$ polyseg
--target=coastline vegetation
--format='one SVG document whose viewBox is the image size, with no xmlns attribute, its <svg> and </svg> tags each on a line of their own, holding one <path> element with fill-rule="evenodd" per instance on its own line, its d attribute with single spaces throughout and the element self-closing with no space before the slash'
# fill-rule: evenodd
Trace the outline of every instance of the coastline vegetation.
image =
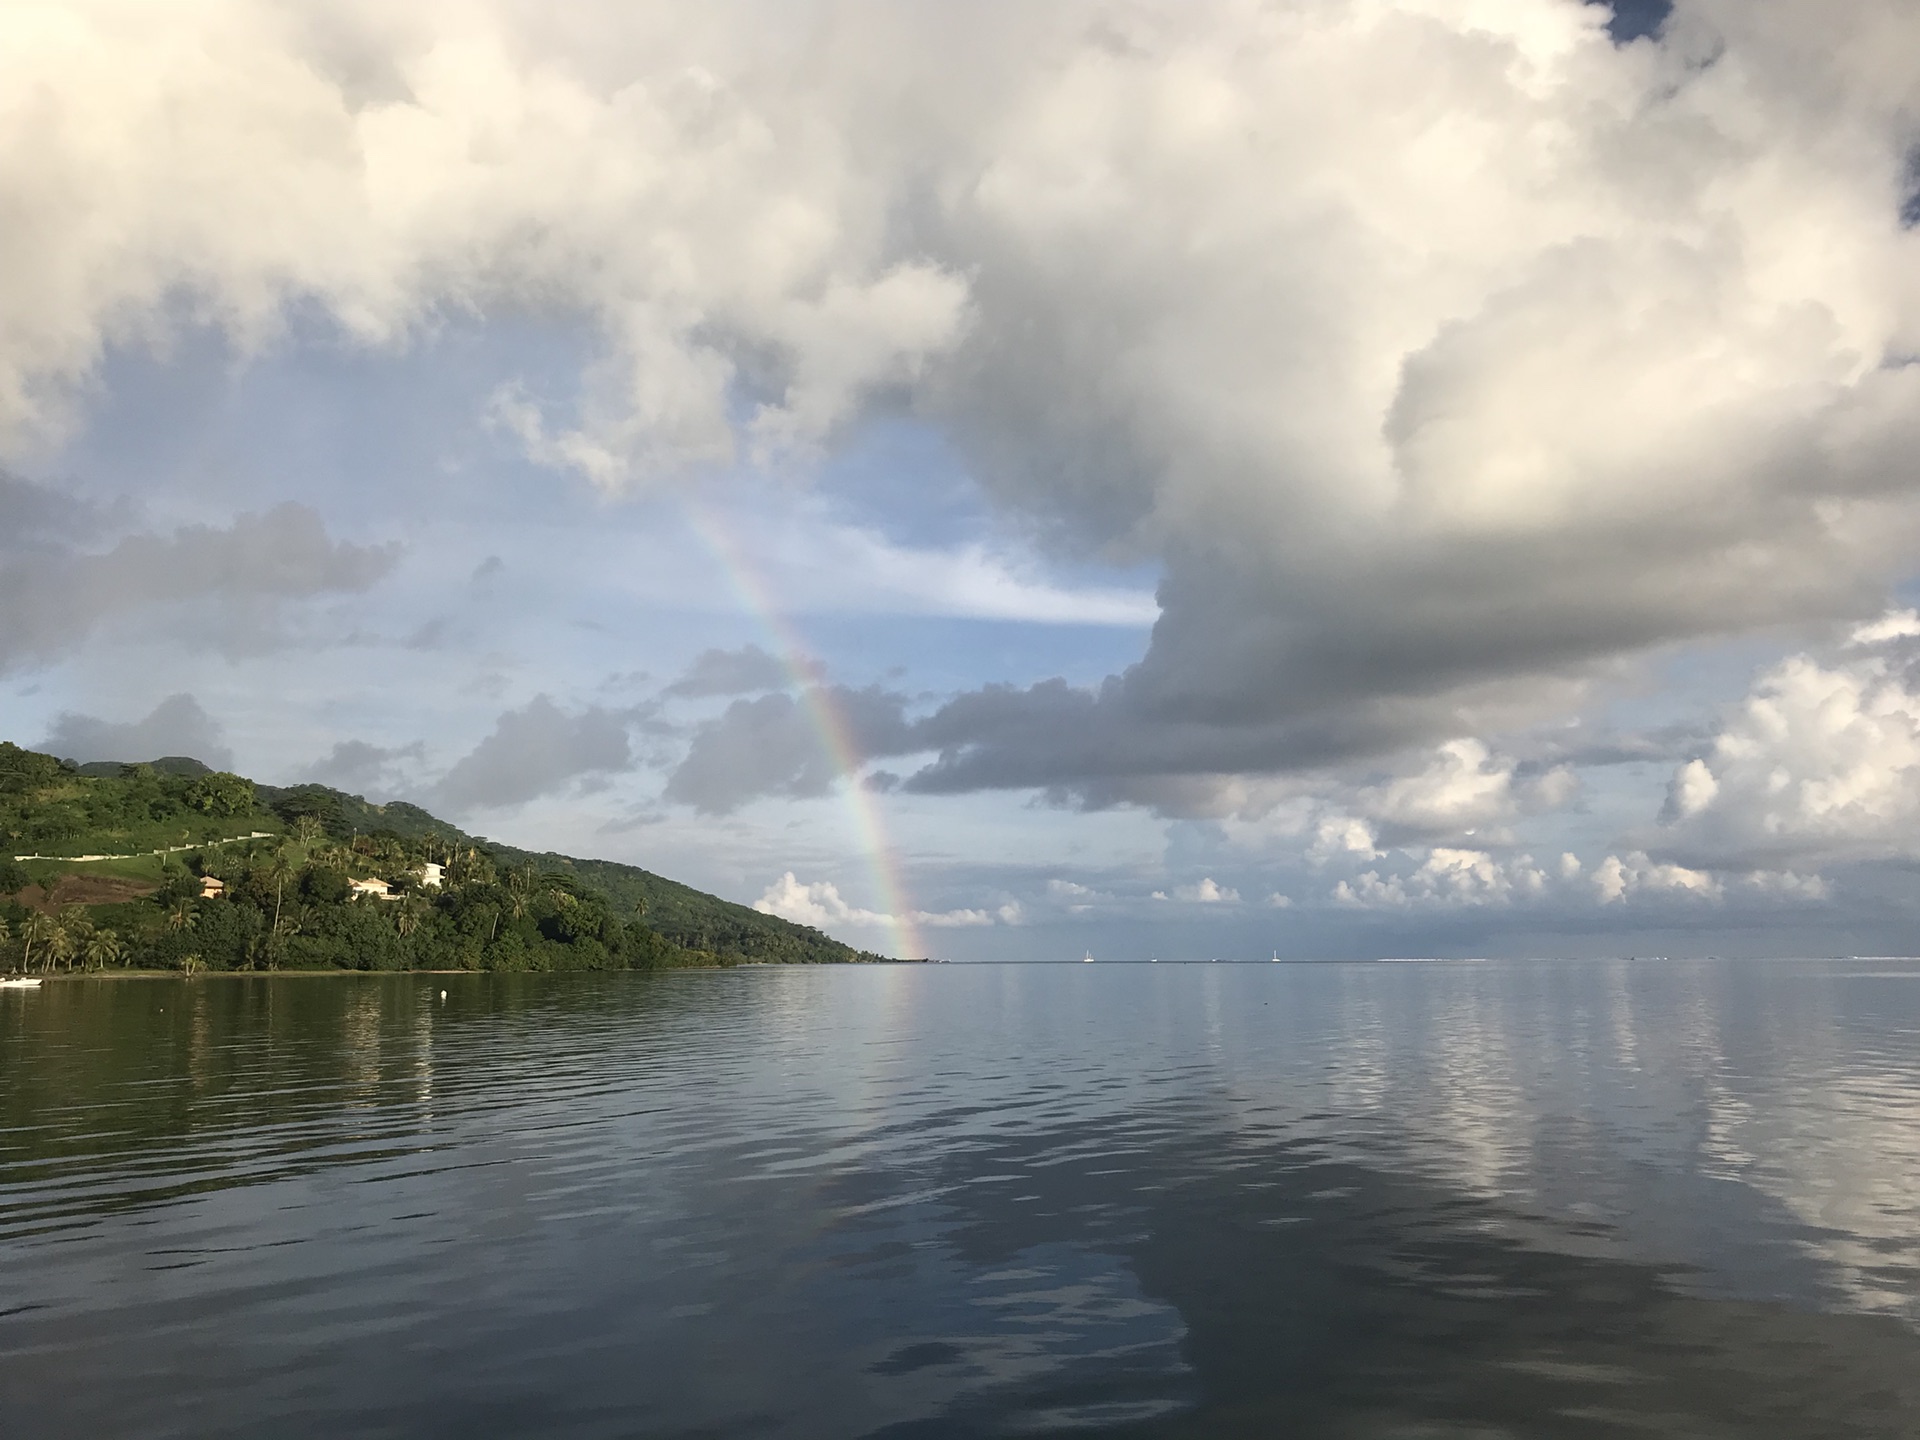
<svg viewBox="0 0 1920 1440">
<path fill-rule="evenodd" d="M 466 834 L 413 805 L 379 805 L 319 785 L 271 788 L 179 757 L 142 764 L 73 764 L 0 741 L 0 968 L 47 974 L 114 971 L 441 970 L 552 971 L 655 969 L 752 963 L 838 963 L 880 960 L 811 929 L 748 909 L 627 865 L 519 850 Z"/>
</svg>

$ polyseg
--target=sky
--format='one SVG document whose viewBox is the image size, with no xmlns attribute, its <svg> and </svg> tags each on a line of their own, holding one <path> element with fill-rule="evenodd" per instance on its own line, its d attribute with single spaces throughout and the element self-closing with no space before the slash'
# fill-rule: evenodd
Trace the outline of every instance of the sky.
<svg viewBox="0 0 1920 1440">
<path fill-rule="evenodd" d="M 711 4 L 17 0 L 0 11 L 0 735 L 82 761 L 187 754 L 278 784 L 311 780 L 419 804 L 497 840 L 631 862 L 887 953 L 957 958 L 1911 953 L 1920 912 L 1920 28 L 1905 0 L 1085 0 L 909 7 L 868 0 L 715 0 Z"/>
</svg>

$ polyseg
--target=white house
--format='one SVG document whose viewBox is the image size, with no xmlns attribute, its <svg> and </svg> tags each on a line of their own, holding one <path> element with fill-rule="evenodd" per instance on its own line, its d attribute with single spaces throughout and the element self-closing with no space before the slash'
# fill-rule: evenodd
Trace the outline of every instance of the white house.
<svg viewBox="0 0 1920 1440">
<path fill-rule="evenodd" d="M 442 885 L 444 867 L 439 863 L 428 861 L 421 868 L 423 886 L 438 888 Z"/>
<path fill-rule="evenodd" d="M 221 880 L 212 876 L 203 876 L 200 881 L 200 890 L 201 898 L 207 899 L 223 896 L 226 887 Z"/>
<path fill-rule="evenodd" d="M 381 899 L 393 899 L 392 888 L 385 880 L 370 877 L 349 880 L 350 894 L 355 898 L 372 896 Z"/>
</svg>

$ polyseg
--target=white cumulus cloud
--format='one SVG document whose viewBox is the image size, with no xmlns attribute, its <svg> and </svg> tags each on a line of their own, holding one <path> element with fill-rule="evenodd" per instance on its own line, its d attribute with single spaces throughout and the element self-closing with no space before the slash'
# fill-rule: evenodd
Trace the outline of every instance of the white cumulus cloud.
<svg viewBox="0 0 1920 1440">
<path fill-rule="evenodd" d="M 800 882 L 792 871 L 787 871 L 765 890 L 752 909 L 822 930 L 843 926 L 859 928 L 891 928 L 899 922 L 895 915 L 850 905 L 831 881 Z M 967 928 L 1020 924 L 1025 916 L 1016 901 L 993 908 L 958 908 L 940 912 L 912 911 L 910 917 L 913 924 L 928 928 Z"/>
<path fill-rule="evenodd" d="M 18 0 L 0 9 L 0 206 L 8 218 L 0 310 L 0 441 L 20 450 L 56 428 L 114 347 L 162 349 L 183 330 L 213 327 L 253 351 L 320 316 L 349 344 L 393 348 L 429 337 L 450 318 L 560 320 L 597 347 L 580 374 L 503 386 L 491 422 L 538 460 L 584 472 L 607 489 L 830 446 L 869 416 L 909 414 L 944 431 L 998 507 L 1061 552 L 1158 567 L 1157 619 L 1143 660 L 1099 686 L 992 687 L 958 697 L 925 727 L 935 756 L 904 783 L 917 792 L 1036 787 L 1105 804 L 1406 753 L 1558 711 L 1632 656 L 1787 622 L 1862 619 L 1920 555 L 1920 232 L 1903 224 L 1920 75 L 1920 10 L 1885 0 L 1681 0 L 1658 43 L 1612 44 L 1604 7 L 1567 0 L 1060 1 L 898 6 L 871 0 L 722 0 L 699 6 L 451 0 L 299 7 L 270 0 Z M 1145 622 L 1144 596 L 1061 592 L 981 551 L 927 561 L 924 590 L 960 612 Z M 1503 806 L 1492 758 L 1457 747 L 1444 773 L 1378 796 L 1379 820 L 1452 841 Z M 1875 815 L 1871 795 L 1816 803 Z M 709 776 L 700 803 L 737 803 Z"/>
<path fill-rule="evenodd" d="M 1816 865 L 1823 859 L 1915 854 L 1920 848 L 1920 690 L 1898 643 L 1907 633 L 1893 625 L 1874 649 L 1855 648 L 1828 664 L 1810 655 L 1796 655 L 1766 670 L 1714 737 L 1709 752 L 1682 765 L 1671 782 L 1667 812 L 1672 847 L 1737 864 L 1741 857 L 1802 859 Z"/>
</svg>

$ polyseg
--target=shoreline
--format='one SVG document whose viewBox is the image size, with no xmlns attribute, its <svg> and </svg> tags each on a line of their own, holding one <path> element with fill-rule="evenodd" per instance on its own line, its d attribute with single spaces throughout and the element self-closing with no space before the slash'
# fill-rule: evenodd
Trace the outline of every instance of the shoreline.
<svg viewBox="0 0 1920 1440">
<path fill-rule="evenodd" d="M 7 974 L 0 978 L 13 979 L 30 978 L 56 984 L 108 981 L 159 980 L 189 981 L 277 978 L 316 978 L 425 976 L 669 974 L 691 972 L 703 973 L 745 969 L 855 969 L 886 965 L 925 965 L 928 960 L 892 960 L 841 962 L 743 962 L 728 964 L 671 966 L 654 969 L 561 970 L 557 971 L 436 969 L 366 970 L 352 968 L 255 970 L 203 970 L 190 975 L 168 969 L 122 969 L 77 973 L 21 975 Z"/>
</svg>

